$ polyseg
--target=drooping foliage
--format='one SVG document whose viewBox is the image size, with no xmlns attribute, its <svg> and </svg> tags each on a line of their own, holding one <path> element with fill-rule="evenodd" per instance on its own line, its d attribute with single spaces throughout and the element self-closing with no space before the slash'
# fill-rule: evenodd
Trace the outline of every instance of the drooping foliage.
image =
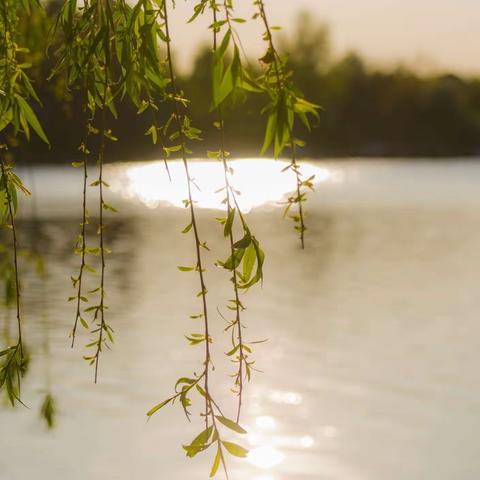
<svg viewBox="0 0 480 480">
<path fill-rule="evenodd" d="M 9 131 L 13 141 L 23 135 L 28 141 L 33 130 L 44 142 L 49 143 L 30 102 L 40 103 L 26 72 L 30 65 L 22 61 L 22 54 L 26 49 L 17 42 L 18 16 L 21 9 L 28 14 L 32 8 L 41 8 L 36 0 L 6 0 L 0 4 L 0 31 L 2 40 L 0 44 L 0 134 Z M 11 231 L 11 246 L 5 267 L 6 303 L 15 303 L 17 323 L 17 338 L 15 343 L 0 351 L 0 356 L 3 361 L 0 367 L 0 388 L 5 390 L 12 405 L 21 401 L 21 380 L 27 369 L 28 357 L 23 340 L 19 272 L 18 264 L 19 248 L 15 220 L 18 203 L 17 190 L 27 195 L 30 194 L 13 170 L 9 160 L 7 139 L 0 136 L 0 221 Z"/>
<path fill-rule="evenodd" d="M 106 291 L 107 256 L 111 253 L 106 244 L 107 214 L 117 210 L 105 201 L 105 191 L 109 186 L 104 167 L 110 144 L 117 140 L 110 121 L 118 116 L 119 106 L 129 102 L 141 116 L 149 118 L 149 126 L 144 133 L 157 148 L 165 163 L 167 176 L 169 158 L 179 157 L 184 167 L 188 193 L 184 203 L 188 218 L 183 234 L 192 236 L 193 258 L 191 265 L 178 267 L 181 271 L 194 273 L 198 276 L 200 311 L 192 313 L 191 319 L 202 320 L 204 330 L 186 335 L 189 344 L 203 346 L 202 368 L 199 373 L 185 375 L 177 380 L 173 394 L 147 412 L 149 418 L 168 404 L 179 403 L 190 420 L 195 402 L 199 403 L 204 425 L 194 440 L 183 448 L 189 458 L 212 448 L 216 451 L 210 474 L 214 477 L 221 465 L 227 475 L 226 453 L 239 457 L 247 456 L 247 449 L 224 439 L 224 430 L 246 434 L 240 424 L 244 390 L 253 370 L 252 347 L 256 342 L 246 342 L 242 331 L 245 325 L 243 292 L 263 281 L 264 252 L 239 205 L 237 192 L 232 185 L 233 171 L 229 163 L 224 111 L 234 100 L 251 95 L 260 96 L 266 104 L 261 113 L 266 115 L 264 154 L 272 145 L 275 158 L 286 148 L 290 149 L 291 163 L 287 168 L 295 174 L 294 194 L 287 201 L 286 212 L 294 221 L 303 247 L 306 228 L 303 205 L 306 199 L 305 190 L 312 187 L 312 178 L 304 179 L 297 161 L 297 149 L 304 144 L 296 135 L 296 118 L 310 129 L 310 116 L 316 117 L 318 106 L 304 99 L 294 84 L 286 60 L 277 53 L 263 0 L 254 1 L 255 17 L 263 23 L 266 53 L 260 60 L 262 72 L 251 71 L 242 58 L 239 37 L 234 25 L 247 21 L 236 16 L 233 1 L 203 0 L 192 6 L 191 22 L 203 15 L 210 15 L 212 40 L 211 63 L 211 111 L 216 115 L 217 148 L 206 152 L 206 157 L 220 161 L 224 172 L 224 215 L 218 219 L 229 249 L 228 258 L 216 261 L 226 272 L 232 285 L 232 294 L 226 305 L 233 318 L 224 318 L 232 344 L 226 358 L 235 364 L 233 392 L 238 399 L 235 419 L 225 417 L 222 407 L 213 396 L 213 362 L 210 346 L 212 342 L 207 282 L 207 267 L 203 252 L 210 249 L 202 237 L 202 227 L 198 220 L 195 193 L 197 188 L 190 172 L 192 145 L 202 140 L 202 132 L 193 123 L 189 113 L 191 101 L 184 93 L 173 59 L 171 13 L 176 2 L 169 0 L 64 0 L 51 31 L 51 55 L 56 63 L 48 78 L 62 78 L 67 90 L 81 94 L 84 129 L 83 138 L 78 147 L 80 159 L 72 164 L 83 173 L 82 215 L 75 251 L 80 259 L 78 269 L 71 278 L 74 293 L 69 300 L 76 306 L 71 334 L 72 347 L 83 329 L 88 337 L 84 359 L 94 367 L 94 378 L 97 383 L 101 355 L 113 342 L 113 329 L 107 316 Z M 1 173 L 0 186 L 2 223 L 11 230 L 11 261 L 8 265 L 11 292 L 16 304 L 18 327 L 17 342 L 1 351 L 0 387 L 4 388 L 13 404 L 20 399 L 21 380 L 28 359 L 23 344 L 17 237 L 15 222 L 18 190 L 29 193 L 14 172 L 14 163 L 8 156 L 8 146 L 22 135 L 28 141 L 32 131 L 48 144 L 46 136 L 31 105 L 40 103 L 27 74 L 28 64 L 22 62 L 22 54 L 28 52 L 17 43 L 19 15 L 42 10 L 37 0 L 6 0 L 0 5 L 2 42 L 1 49 L 0 91 Z M 55 400 L 47 393 L 41 411 L 48 427 L 54 423 Z M 91 217 L 86 205 L 92 194 L 97 200 L 97 214 Z M 94 275 L 97 284 L 94 289 L 86 290 L 86 275 Z M 96 226 L 93 238 L 88 227 L 94 217 Z M 92 173 L 96 175 L 93 181 L 87 180 Z"/>
</svg>

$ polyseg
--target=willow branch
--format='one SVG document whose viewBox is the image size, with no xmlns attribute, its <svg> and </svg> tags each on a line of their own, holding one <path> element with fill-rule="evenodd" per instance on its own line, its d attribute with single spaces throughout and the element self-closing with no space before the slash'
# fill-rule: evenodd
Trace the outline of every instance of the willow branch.
<svg viewBox="0 0 480 480">
<path fill-rule="evenodd" d="M 90 134 L 89 119 L 86 121 L 84 139 L 82 144 L 83 152 L 83 180 L 82 203 L 82 218 L 80 238 L 81 242 L 80 249 L 81 247 L 81 260 L 77 280 L 78 284 L 77 289 L 77 304 L 76 315 L 74 325 L 72 332 L 72 341 L 71 346 L 73 349 L 74 346 L 78 324 L 81 317 L 81 310 L 83 275 L 86 262 L 86 235 L 87 213 L 87 191 L 88 169 L 88 165 L 87 165 L 89 153 L 88 152 L 88 141 Z"/>
<path fill-rule="evenodd" d="M 18 248 L 17 235 L 11 195 L 9 188 L 9 183 L 7 175 L 7 168 L 5 165 L 5 161 L 3 153 L 0 162 L 2 175 L 5 182 L 5 188 L 7 203 L 10 226 L 12 233 L 13 262 L 14 266 L 16 302 L 16 313 L 18 333 L 18 339 L 17 348 L 19 348 L 21 357 L 23 358 L 22 322 L 21 317 L 21 297 L 19 279 L 18 256 Z"/>
<path fill-rule="evenodd" d="M 167 0 L 163 2 L 164 12 L 164 17 L 167 41 L 167 60 L 171 85 L 173 96 L 175 112 L 174 116 L 180 137 L 181 150 L 182 160 L 187 180 L 188 192 L 188 199 L 192 226 L 195 239 L 196 259 L 196 269 L 199 275 L 203 311 L 205 342 L 205 365 L 204 388 L 206 393 L 205 400 L 205 422 L 208 429 L 208 423 L 209 411 L 211 410 L 209 388 L 209 370 L 211 361 L 210 346 L 209 323 L 207 301 L 207 291 L 203 271 L 201 250 L 201 244 L 192 191 L 192 180 L 187 159 L 186 139 L 182 123 L 182 117 L 178 103 L 178 92 L 173 64 L 171 48 L 171 40 L 169 28 L 169 24 Z"/>
<path fill-rule="evenodd" d="M 303 209 L 301 188 L 302 186 L 301 173 L 297 162 L 296 145 L 292 130 L 289 125 L 288 130 L 291 149 L 291 168 L 294 172 L 296 176 L 296 182 L 297 200 L 299 212 L 300 224 L 300 237 L 302 250 L 305 248 L 305 234 L 306 228 Z M 277 80 L 277 86 L 279 93 L 283 93 L 285 90 L 282 81 L 280 62 L 280 58 L 274 44 L 270 26 L 266 13 L 263 0 L 257 0 L 257 5 L 259 9 L 260 16 L 266 29 L 266 34 L 269 48 L 273 55 L 273 60 L 275 73 Z"/>
<path fill-rule="evenodd" d="M 238 276 L 234 265 L 232 281 L 235 299 L 235 320 L 234 325 L 237 329 L 238 342 L 239 348 L 239 366 L 236 383 L 238 383 L 238 403 L 236 420 L 239 424 L 242 405 L 244 385 L 243 376 L 244 378 L 243 369 L 245 360 L 243 344 L 241 315 Z M 223 112 L 220 103 L 217 108 L 217 115 L 219 126 L 220 135 L 221 157 L 224 174 L 224 180 L 226 195 L 227 217 L 228 219 L 232 213 L 232 200 L 236 203 L 235 193 L 233 190 L 228 176 L 229 170 L 225 145 L 225 134 Z M 234 258 L 235 252 L 234 244 L 233 229 L 230 229 L 229 236 L 230 252 L 231 258 Z M 218 43 L 217 30 L 213 28 L 213 51 L 216 52 Z M 224 2 L 225 13 L 229 27 L 231 28 L 229 11 L 227 3 Z M 214 24 L 217 22 L 217 12 L 215 6 L 212 7 Z"/>
</svg>

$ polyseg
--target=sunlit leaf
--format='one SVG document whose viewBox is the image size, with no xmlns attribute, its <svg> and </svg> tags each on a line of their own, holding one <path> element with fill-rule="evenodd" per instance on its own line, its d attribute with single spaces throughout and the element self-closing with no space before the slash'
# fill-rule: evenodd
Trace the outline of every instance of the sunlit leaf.
<svg viewBox="0 0 480 480">
<path fill-rule="evenodd" d="M 248 450 L 234 443 L 226 441 L 222 441 L 222 443 L 230 454 L 237 457 L 243 458 L 247 457 L 248 453 Z"/>
<path fill-rule="evenodd" d="M 248 432 L 235 422 L 234 421 L 222 416 L 215 416 L 215 418 L 225 426 L 230 429 L 240 434 L 245 434 Z"/>
</svg>

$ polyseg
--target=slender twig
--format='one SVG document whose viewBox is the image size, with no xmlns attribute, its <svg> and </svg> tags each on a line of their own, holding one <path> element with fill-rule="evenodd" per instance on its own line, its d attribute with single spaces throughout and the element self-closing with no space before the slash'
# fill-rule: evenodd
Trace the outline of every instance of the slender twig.
<svg viewBox="0 0 480 480">
<path fill-rule="evenodd" d="M 81 239 L 81 261 L 79 269 L 79 273 L 77 279 L 78 284 L 77 291 L 77 307 L 74 325 L 72 332 L 72 340 L 71 347 L 74 347 L 78 322 L 81 316 L 81 304 L 83 276 L 86 260 L 86 235 L 87 213 L 87 191 L 88 169 L 88 165 L 87 165 L 89 153 L 88 152 L 88 141 L 90 134 L 90 124 L 89 126 L 90 119 L 86 121 L 84 139 L 82 144 L 83 152 L 83 179 L 82 208 Z"/>
<path fill-rule="evenodd" d="M 292 130 L 289 125 L 288 130 L 291 149 L 291 168 L 294 172 L 296 176 L 296 184 L 297 198 L 296 200 L 298 204 L 300 224 L 300 237 L 302 250 L 305 248 L 305 234 L 306 228 L 302 203 L 303 201 L 301 190 L 303 183 L 301 179 L 301 172 L 297 160 L 295 139 Z M 260 15 L 266 30 L 266 35 L 269 46 L 269 48 L 273 55 L 274 68 L 277 81 L 277 86 L 279 94 L 284 93 L 284 88 L 282 81 L 280 62 L 280 57 L 276 49 L 274 44 L 270 26 L 266 13 L 263 0 L 257 0 Z"/>
<path fill-rule="evenodd" d="M 235 320 L 234 324 L 237 328 L 239 351 L 239 368 L 236 381 L 238 384 L 238 403 L 236 420 L 239 424 L 242 405 L 244 384 L 243 379 L 244 349 L 242 335 L 242 325 L 241 320 L 239 291 L 237 270 L 234 265 L 232 281 L 235 298 Z M 221 105 L 217 106 L 217 114 L 220 134 L 221 158 L 223 167 L 226 196 L 227 218 L 232 214 L 232 196 L 236 204 L 235 194 L 230 183 L 228 174 L 229 170 L 225 146 L 225 134 L 223 113 Z M 234 258 L 235 252 L 234 244 L 233 229 L 231 228 L 229 234 L 230 253 L 232 258 Z M 218 33 L 216 29 L 213 29 L 213 51 L 216 52 L 218 41 L 217 37 Z M 225 14 L 230 29 L 230 17 L 227 3 L 224 2 Z M 217 13 L 215 5 L 212 6 L 214 23 L 217 23 Z"/>
<path fill-rule="evenodd" d="M 99 335 L 97 350 L 95 356 L 95 383 L 97 383 L 98 375 L 99 356 L 102 348 L 103 334 L 106 327 L 104 315 L 104 300 L 105 294 L 104 290 L 105 270 L 106 267 L 104 245 L 104 223 L 103 212 L 104 208 L 103 191 L 103 165 L 105 146 L 105 111 L 106 105 L 105 102 L 102 106 L 101 135 L 101 140 L 99 154 L 99 223 L 98 228 L 100 240 L 101 277 L 100 282 L 100 302 L 99 307 L 96 312 L 96 318 L 99 311 L 100 318 Z"/>
<path fill-rule="evenodd" d="M 181 115 L 178 103 L 178 92 L 173 64 L 171 48 L 171 41 L 169 29 L 169 24 L 167 0 L 164 0 L 163 4 L 165 27 L 166 32 L 167 60 L 175 110 L 174 115 L 180 140 L 182 160 L 187 180 L 188 192 L 188 201 L 190 210 L 191 222 L 195 239 L 196 259 L 196 269 L 199 275 L 203 311 L 205 342 L 205 362 L 204 389 L 206 393 L 205 398 L 205 418 L 206 428 L 208 428 L 208 419 L 211 409 L 211 405 L 209 390 L 209 370 L 211 361 L 210 346 L 209 323 L 207 301 L 207 292 L 202 264 L 201 244 L 192 191 L 193 180 L 192 180 L 187 159 L 186 139 L 183 128 Z"/>
<path fill-rule="evenodd" d="M 101 267 L 100 290 L 100 303 L 96 311 L 95 318 L 100 314 L 99 333 L 97 348 L 95 355 L 95 383 L 97 383 L 98 377 L 98 373 L 99 359 L 102 348 L 104 333 L 107 327 L 105 320 L 105 307 L 104 303 L 105 295 L 105 291 L 104 287 L 105 281 L 105 272 L 106 266 L 104 240 L 104 208 L 105 206 L 103 189 L 104 185 L 103 177 L 104 169 L 104 162 L 106 138 L 106 114 L 108 90 L 109 84 L 110 50 L 109 46 L 110 38 L 109 19 L 109 15 L 107 13 L 107 25 L 105 35 L 105 46 L 104 87 L 102 103 L 100 139 L 100 144 L 98 160 L 99 168 L 99 174 L 98 178 L 99 186 L 99 222 L 98 226 Z M 105 0 L 105 8 L 110 9 L 110 0 Z"/>
<path fill-rule="evenodd" d="M 3 152 L 2 151 L 0 159 L 1 170 L 5 183 L 5 188 L 8 211 L 12 233 L 13 258 L 15 279 L 16 299 L 16 313 L 18 329 L 18 342 L 17 346 L 20 350 L 21 357 L 23 358 L 23 351 L 20 298 L 19 272 L 18 267 L 18 248 L 15 221 L 7 173 L 7 169 Z M 9 23 L 6 9 L 7 5 L 3 5 L 2 14 L 4 25 L 4 33 L 5 61 L 4 65 L 5 71 L 5 81 L 9 94 L 11 89 L 11 81 L 9 72 L 8 43 Z"/>
<path fill-rule="evenodd" d="M 5 165 L 5 161 L 3 153 L 0 162 L 2 175 L 5 182 L 5 188 L 8 211 L 10 226 L 12 233 L 13 262 L 14 264 L 15 287 L 16 297 L 16 313 L 18 333 L 18 342 L 17 347 L 20 351 L 21 358 L 23 358 L 23 350 L 22 327 L 20 299 L 21 297 L 19 279 L 18 256 L 18 248 L 17 235 L 11 195 L 9 188 L 9 184 L 7 174 L 7 168 Z"/>
</svg>

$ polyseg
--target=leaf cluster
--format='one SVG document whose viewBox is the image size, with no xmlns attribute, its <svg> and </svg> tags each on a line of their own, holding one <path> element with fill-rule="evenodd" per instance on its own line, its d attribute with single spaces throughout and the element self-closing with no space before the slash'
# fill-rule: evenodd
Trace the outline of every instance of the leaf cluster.
<svg viewBox="0 0 480 480">
<path fill-rule="evenodd" d="M 17 402 L 23 404 L 20 397 L 21 391 L 21 383 L 22 379 L 26 373 L 28 368 L 30 358 L 22 344 L 19 341 L 17 344 L 1 351 L 0 352 L 0 389 L 5 391 L 11 405 L 14 406 Z"/>
</svg>

